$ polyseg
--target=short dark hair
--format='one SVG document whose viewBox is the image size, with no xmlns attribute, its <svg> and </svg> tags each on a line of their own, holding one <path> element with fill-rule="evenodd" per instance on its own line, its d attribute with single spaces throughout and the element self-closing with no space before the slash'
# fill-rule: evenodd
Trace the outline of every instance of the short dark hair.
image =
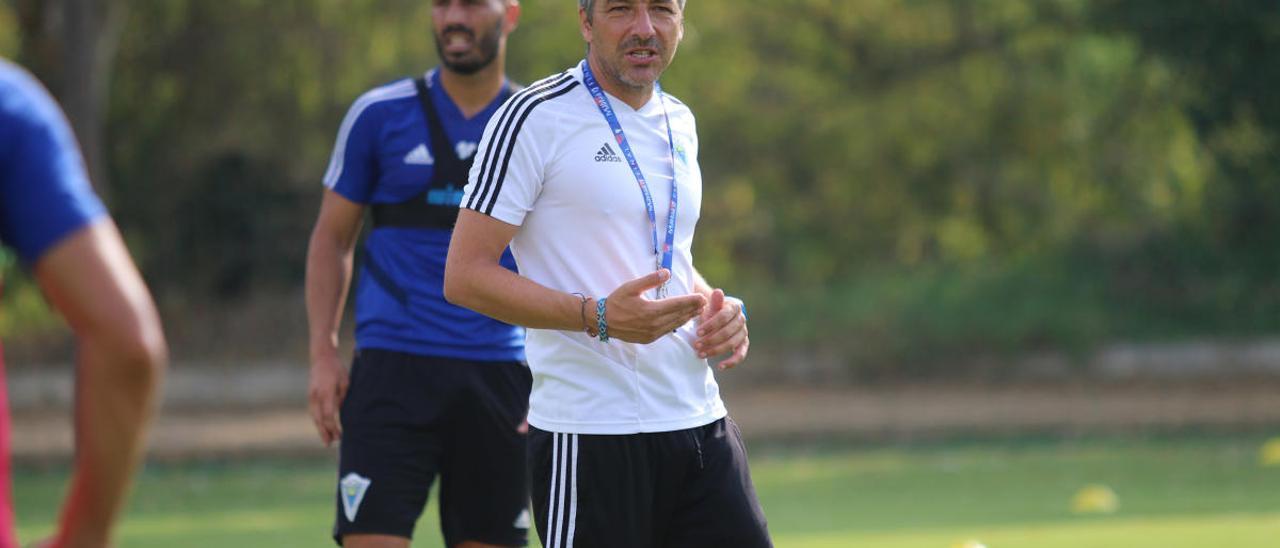
<svg viewBox="0 0 1280 548">
<path fill-rule="evenodd" d="M 594 4 L 596 3 L 596 0 L 579 0 L 579 7 L 585 10 L 589 17 L 594 8 Z M 686 0 L 677 0 L 682 10 L 685 6 Z"/>
</svg>

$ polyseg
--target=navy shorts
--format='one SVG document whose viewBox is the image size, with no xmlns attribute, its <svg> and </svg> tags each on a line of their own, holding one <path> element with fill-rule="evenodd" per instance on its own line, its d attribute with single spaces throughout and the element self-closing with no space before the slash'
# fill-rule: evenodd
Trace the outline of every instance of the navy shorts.
<svg viewBox="0 0 1280 548">
<path fill-rule="evenodd" d="M 728 417 L 698 428 L 668 432 L 625 435 L 598 435 L 553 433 L 530 427 L 529 460 L 534 512 L 538 534 L 545 548 L 768 548 L 773 545 L 747 467 L 746 450 L 736 424 Z"/>
<path fill-rule="evenodd" d="M 362 349 L 353 362 L 350 386 L 340 409 L 343 434 L 340 446 L 339 481 L 334 539 L 340 545 L 345 534 L 380 534 L 412 538 L 414 527 L 425 506 L 431 485 L 438 474 L 441 478 L 439 508 L 446 546 L 472 541 L 505 546 L 525 546 L 530 521 L 525 460 L 527 435 L 517 432 L 526 416 L 531 380 L 529 369 L 520 362 L 484 362 L 428 357 L 383 350 Z"/>
</svg>

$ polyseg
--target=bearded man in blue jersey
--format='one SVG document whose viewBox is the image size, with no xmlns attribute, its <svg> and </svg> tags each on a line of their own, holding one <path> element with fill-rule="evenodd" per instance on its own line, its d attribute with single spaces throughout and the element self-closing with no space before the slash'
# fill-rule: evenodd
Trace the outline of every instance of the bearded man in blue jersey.
<svg viewBox="0 0 1280 548">
<path fill-rule="evenodd" d="M 519 6 L 516 0 L 434 0 L 432 13 L 435 39 L 441 67 L 370 90 L 355 101 L 341 125 L 324 182 L 326 188 L 308 252 L 306 294 L 310 333 L 310 413 L 325 444 L 341 440 L 334 540 L 348 547 L 407 547 L 436 475 L 441 478 L 440 513 L 445 543 L 451 547 L 525 546 L 529 523 L 524 424 L 531 379 L 524 362 L 524 330 L 447 303 L 442 296 L 443 271 L 453 227 L 471 163 L 487 121 L 513 91 L 505 75 L 506 38 L 518 23 Z M 353 269 L 360 272 L 355 291 L 355 358 L 349 373 L 338 357 L 339 328 Z M 373 223 L 358 264 L 353 253 L 367 209 Z M 502 264 L 514 270 L 514 261 L 508 253 Z"/>
</svg>

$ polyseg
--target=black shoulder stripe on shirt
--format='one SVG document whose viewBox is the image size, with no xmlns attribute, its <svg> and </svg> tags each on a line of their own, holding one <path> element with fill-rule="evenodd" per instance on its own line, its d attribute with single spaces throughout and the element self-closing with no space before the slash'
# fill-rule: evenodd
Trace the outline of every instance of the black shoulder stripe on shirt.
<svg viewBox="0 0 1280 548">
<path fill-rule="evenodd" d="M 510 138 L 505 141 L 506 149 L 499 148 L 500 156 L 502 161 L 501 168 L 493 184 L 493 193 L 482 212 L 491 216 L 506 177 L 511 159 L 511 155 L 516 143 L 515 139 L 526 120 L 536 106 L 542 103 L 566 94 L 580 84 L 574 79 L 566 85 L 537 97 L 530 104 L 527 109 L 523 110 L 515 125 Z"/>
<path fill-rule="evenodd" d="M 482 162 L 477 178 L 477 187 L 467 203 L 467 208 L 479 210 L 492 188 L 493 173 L 497 164 L 497 151 L 502 150 L 501 144 L 508 138 L 511 121 L 535 97 L 573 78 L 566 72 L 557 77 L 549 78 L 520 91 L 507 101 L 491 136 L 484 154 L 477 159 Z"/>
<path fill-rule="evenodd" d="M 468 209 L 479 210 L 492 188 L 493 173 L 496 168 L 498 158 L 496 152 L 502 150 L 502 144 L 508 139 L 512 120 L 535 98 L 571 80 L 572 76 L 566 73 L 558 77 L 536 84 L 517 93 L 508 100 L 490 138 L 488 145 L 482 156 L 478 157 L 482 164 L 476 180 L 477 186 L 466 205 Z"/>
</svg>

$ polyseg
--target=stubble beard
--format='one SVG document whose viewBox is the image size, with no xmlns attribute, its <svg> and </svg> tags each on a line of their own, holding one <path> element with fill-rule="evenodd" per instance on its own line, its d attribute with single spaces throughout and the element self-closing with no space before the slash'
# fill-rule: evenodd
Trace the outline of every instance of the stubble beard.
<svg viewBox="0 0 1280 548">
<path fill-rule="evenodd" d="M 500 43 L 505 22 L 500 18 L 489 32 L 475 37 L 474 49 L 480 58 L 473 60 L 453 60 L 445 54 L 443 35 L 452 29 L 446 27 L 445 31 L 434 36 L 438 56 L 443 66 L 450 71 L 463 75 L 470 75 L 475 74 L 491 65 L 497 57 L 500 47 Z M 475 32 L 470 29 L 465 30 L 475 36 Z"/>
<path fill-rule="evenodd" d="M 617 50 L 618 56 L 611 59 L 599 55 L 604 75 L 621 86 L 636 91 L 650 90 L 669 65 L 671 60 L 667 57 L 665 48 L 656 39 L 650 40 L 643 40 L 634 38 L 623 42 Z M 657 67 L 657 71 L 653 79 L 637 80 L 630 77 L 625 69 L 627 64 L 624 51 L 634 47 L 647 47 L 653 49 L 660 62 Z M 593 46 L 598 52 L 604 49 Z"/>
</svg>

